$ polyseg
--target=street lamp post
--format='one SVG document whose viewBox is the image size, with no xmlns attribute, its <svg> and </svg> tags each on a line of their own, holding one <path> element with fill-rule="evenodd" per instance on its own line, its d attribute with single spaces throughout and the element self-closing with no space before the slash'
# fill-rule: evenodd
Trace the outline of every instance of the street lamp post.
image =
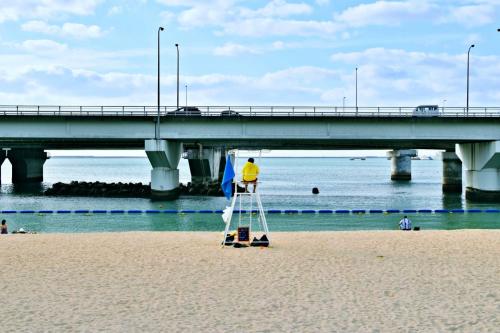
<svg viewBox="0 0 500 333">
<path fill-rule="evenodd" d="M 469 46 L 467 57 L 467 92 L 466 109 L 466 114 L 468 117 L 469 105 L 469 70 L 470 54 L 471 48 L 475 47 L 475 45 L 473 44 Z"/>
<path fill-rule="evenodd" d="M 444 113 L 445 108 L 445 104 L 447 101 L 445 98 L 442 102 L 442 112 Z"/>
<path fill-rule="evenodd" d="M 179 44 L 176 43 L 175 45 L 177 50 L 177 109 L 179 109 Z"/>
<path fill-rule="evenodd" d="M 343 110 L 341 111 L 345 112 L 345 104 L 346 98 L 344 95 L 343 100 Z"/>
<path fill-rule="evenodd" d="M 187 91 L 187 87 L 188 87 L 186 83 L 185 85 L 185 105 L 187 108 L 188 102 Z"/>
<path fill-rule="evenodd" d="M 356 67 L 355 85 L 355 100 L 356 112 L 356 116 L 358 112 L 358 67 Z"/>
<path fill-rule="evenodd" d="M 160 137 L 160 32 L 164 30 L 164 28 L 159 26 L 158 31 L 158 39 L 157 54 L 158 52 L 157 59 L 158 64 L 157 73 L 157 119 L 155 131 L 155 138 L 157 141 Z"/>
</svg>

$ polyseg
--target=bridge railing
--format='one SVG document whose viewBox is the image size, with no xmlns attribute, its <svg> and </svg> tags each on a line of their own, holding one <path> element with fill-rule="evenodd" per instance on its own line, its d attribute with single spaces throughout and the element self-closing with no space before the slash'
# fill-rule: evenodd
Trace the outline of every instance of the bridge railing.
<svg viewBox="0 0 500 333">
<path fill-rule="evenodd" d="M 198 106 L 182 107 L 178 109 L 174 106 L 160 106 L 160 116 L 183 117 L 187 116 L 226 117 L 331 117 L 422 117 L 423 115 L 414 112 L 415 107 L 360 107 L 316 106 Z M 156 116 L 158 112 L 158 106 L 70 106 L 48 105 L 0 105 L 0 116 L 124 116 L 129 117 Z M 443 117 L 500 117 L 500 107 L 471 107 L 467 108 L 463 107 L 442 107 L 432 116 Z"/>
</svg>

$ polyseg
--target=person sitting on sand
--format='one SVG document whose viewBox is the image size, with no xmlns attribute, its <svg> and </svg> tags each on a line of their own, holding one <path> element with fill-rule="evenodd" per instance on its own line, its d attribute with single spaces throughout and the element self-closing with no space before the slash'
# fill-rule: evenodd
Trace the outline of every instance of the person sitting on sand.
<svg viewBox="0 0 500 333">
<path fill-rule="evenodd" d="M 412 228 L 411 224 L 412 224 L 411 220 L 406 216 L 404 216 L 403 219 L 401 219 L 399 223 L 400 229 L 401 230 L 406 231 L 410 231 Z"/>
<path fill-rule="evenodd" d="M 259 173 L 259 167 L 254 163 L 254 159 L 253 158 L 249 158 L 247 162 L 245 164 L 242 170 L 243 180 L 244 185 L 245 183 L 245 193 L 248 193 L 248 184 L 253 184 L 253 193 L 255 193 L 257 185 L 257 177 Z"/>
<path fill-rule="evenodd" d="M 0 234 L 8 234 L 8 229 L 5 218 L 3 221 L 2 219 L 0 230 L 1 228 Z"/>
</svg>

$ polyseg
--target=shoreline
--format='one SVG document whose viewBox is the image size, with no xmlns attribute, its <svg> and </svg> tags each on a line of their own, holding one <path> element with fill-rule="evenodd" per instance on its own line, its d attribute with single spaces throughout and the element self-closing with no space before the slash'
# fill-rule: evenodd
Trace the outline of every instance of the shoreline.
<svg viewBox="0 0 500 333">
<path fill-rule="evenodd" d="M 2 325 L 6 331 L 91 331 L 104 330 L 114 332 L 135 330 L 185 332 L 218 331 L 272 332 L 277 331 L 353 332 L 450 331 L 479 332 L 495 331 L 500 325 L 498 311 L 500 307 L 500 230 L 467 230 L 406 232 L 377 230 L 373 231 L 289 232 L 270 232 L 271 248 L 221 248 L 222 232 L 128 232 L 16 235 L 0 238 L 0 252 L 2 256 L 3 312 L 6 319 Z"/>
<path fill-rule="evenodd" d="M 318 230 L 276 231 L 270 230 L 270 235 L 282 235 L 289 236 L 297 234 L 314 235 L 325 235 L 329 234 L 333 235 L 340 234 L 403 234 L 436 233 L 446 233 L 471 232 L 500 233 L 500 228 L 496 229 L 476 229 L 464 228 L 462 229 L 423 229 L 416 231 L 404 231 L 397 229 L 389 229 L 337 230 Z M 193 230 L 134 230 L 112 231 L 69 232 L 43 232 L 30 234 L 14 233 L 13 234 L 9 228 L 9 233 L 2 236 L 17 235 L 35 235 L 39 236 L 44 235 L 86 235 L 93 236 L 111 234 L 142 234 L 146 235 L 151 234 L 187 234 L 220 235 L 221 241 L 224 230 L 222 227 L 221 230 L 217 231 Z M 261 231 L 254 232 L 260 235 Z"/>
</svg>

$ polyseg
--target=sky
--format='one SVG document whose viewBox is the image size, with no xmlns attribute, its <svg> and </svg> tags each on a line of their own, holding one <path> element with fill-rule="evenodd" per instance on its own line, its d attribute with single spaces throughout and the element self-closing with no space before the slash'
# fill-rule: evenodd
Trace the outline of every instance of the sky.
<svg viewBox="0 0 500 333">
<path fill-rule="evenodd" d="M 111 105 L 156 105 L 157 33 L 159 25 L 166 28 L 161 34 L 161 105 L 176 105 L 176 52 L 175 43 L 179 43 L 180 65 L 181 104 L 185 104 L 185 85 L 189 105 L 298 105 L 341 106 L 344 98 L 347 107 L 355 104 L 355 68 L 358 67 L 358 106 L 412 106 L 427 104 L 464 107 L 466 99 L 466 69 L 468 48 L 472 44 L 470 64 L 470 106 L 500 106 L 500 13 L 500 0 L 455 0 L 345 1 L 323 0 L 300 1 L 294 0 L 213 0 L 138 0 L 134 1 L 94 0 L 0 0 L 0 104 Z"/>
</svg>

